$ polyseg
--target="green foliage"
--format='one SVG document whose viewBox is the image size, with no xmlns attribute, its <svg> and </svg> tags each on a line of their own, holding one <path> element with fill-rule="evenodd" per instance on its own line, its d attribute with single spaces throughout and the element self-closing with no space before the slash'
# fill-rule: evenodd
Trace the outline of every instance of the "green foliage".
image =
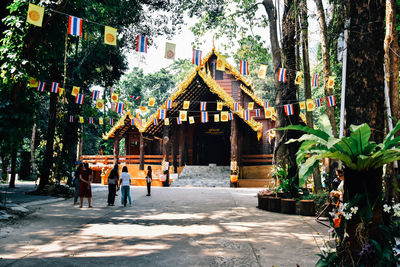
<svg viewBox="0 0 400 267">
<path fill-rule="evenodd" d="M 297 130 L 307 133 L 298 139 L 289 140 L 288 143 L 293 142 L 302 142 L 297 155 L 297 162 L 300 167 L 299 176 L 304 178 L 309 177 L 321 159 L 326 158 L 341 160 L 348 168 L 359 171 L 382 167 L 383 165 L 400 159 L 400 149 L 396 148 L 400 145 L 400 138 L 398 137 L 391 140 L 393 136 L 400 128 L 400 122 L 397 123 L 395 127 L 384 140 L 381 145 L 369 140 L 371 135 L 371 129 L 367 124 L 357 125 L 350 125 L 350 136 L 339 139 L 333 137 L 328 118 L 325 114 L 321 119 L 320 124 L 323 129 L 312 129 L 306 126 L 292 125 L 277 130 Z"/>
</svg>

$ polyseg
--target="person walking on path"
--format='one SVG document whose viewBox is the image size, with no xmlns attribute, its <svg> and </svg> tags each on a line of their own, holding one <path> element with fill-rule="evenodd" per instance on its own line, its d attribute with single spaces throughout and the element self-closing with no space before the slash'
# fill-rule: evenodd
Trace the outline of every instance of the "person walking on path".
<svg viewBox="0 0 400 267">
<path fill-rule="evenodd" d="M 76 205 L 78 204 L 78 200 L 80 189 L 80 172 L 82 169 L 84 164 L 80 163 L 73 174 L 73 184 L 75 188 L 74 197 L 74 205 Z"/>
<path fill-rule="evenodd" d="M 92 171 L 89 167 L 88 163 L 85 163 L 79 173 L 80 183 L 79 195 L 80 197 L 80 208 L 82 208 L 83 202 L 83 198 L 86 197 L 88 198 L 88 207 L 92 209 L 91 202 L 92 192 L 91 192 L 92 172 Z"/>
<path fill-rule="evenodd" d="M 147 195 L 145 196 L 151 196 L 151 189 L 152 175 L 152 171 L 151 166 L 148 166 L 148 170 L 146 178 L 147 186 Z"/>
<path fill-rule="evenodd" d="M 130 195 L 130 182 L 131 178 L 128 172 L 128 170 L 126 166 L 124 166 L 121 173 L 119 181 L 120 183 L 122 196 L 121 197 L 121 204 L 123 204 L 126 208 L 127 203 L 127 199 L 129 199 L 129 206 L 132 203 Z"/>
<path fill-rule="evenodd" d="M 114 206 L 114 204 L 116 193 L 117 187 L 119 187 L 118 184 L 119 177 L 118 172 L 118 164 L 115 164 L 113 169 L 111 171 L 108 178 L 108 200 L 107 202 L 108 206 Z"/>
</svg>

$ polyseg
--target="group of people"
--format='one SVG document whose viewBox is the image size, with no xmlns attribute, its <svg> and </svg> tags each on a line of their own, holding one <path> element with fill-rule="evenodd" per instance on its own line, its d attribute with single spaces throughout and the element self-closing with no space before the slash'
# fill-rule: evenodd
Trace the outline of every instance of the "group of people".
<svg viewBox="0 0 400 267">
<path fill-rule="evenodd" d="M 108 177 L 108 195 L 107 206 L 114 206 L 116 192 L 121 188 L 121 203 L 126 207 L 129 200 L 129 205 L 132 205 L 132 200 L 130 194 L 130 190 L 131 178 L 127 166 L 123 166 L 121 175 L 119 175 L 119 168 L 118 164 L 115 164 Z M 93 178 L 92 171 L 89 167 L 88 163 L 80 163 L 74 174 L 73 173 L 74 178 L 73 182 L 75 187 L 74 204 L 78 204 L 78 195 L 80 198 L 80 208 L 82 208 L 83 200 L 84 196 L 88 198 L 88 207 L 92 209 L 91 203 L 91 199 L 92 195 L 91 190 L 91 183 Z M 148 165 L 146 178 L 147 188 L 147 196 L 151 196 L 152 168 Z"/>
</svg>

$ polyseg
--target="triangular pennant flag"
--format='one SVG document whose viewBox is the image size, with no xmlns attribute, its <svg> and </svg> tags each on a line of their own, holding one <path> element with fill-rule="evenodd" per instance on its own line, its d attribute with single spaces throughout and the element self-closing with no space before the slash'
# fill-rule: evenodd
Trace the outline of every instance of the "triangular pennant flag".
<svg viewBox="0 0 400 267">
<path fill-rule="evenodd" d="M 220 111 L 223 109 L 223 102 L 217 102 L 217 110 Z"/>
<path fill-rule="evenodd" d="M 168 59 L 173 59 L 171 60 L 175 59 L 175 52 L 176 44 L 171 43 L 167 42 L 166 43 L 165 54 L 165 58 Z"/>
<path fill-rule="evenodd" d="M 117 44 L 117 29 L 107 26 L 105 26 L 104 37 L 104 42 L 105 44 L 112 45 L 116 46 Z"/>
<path fill-rule="evenodd" d="M 302 73 L 301 71 L 297 71 L 296 74 L 295 83 L 296 85 L 300 85 L 302 81 Z"/>
<path fill-rule="evenodd" d="M 80 87 L 73 86 L 73 88 L 71 94 L 73 96 L 77 96 L 77 93 L 78 95 L 80 91 Z"/>
<path fill-rule="evenodd" d="M 216 69 L 220 71 L 225 71 L 226 59 L 226 57 L 221 55 L 218 55 L 217 58 Z"/>
<path fill-rule="evenodd" d="M 183 109 L 189 109 L 190 105 L 190 101 L 184 101 L 183 105 Z"/>
<path fill-rule="evenodd" d="M 187 121 L 187 111 L 179 111 L 179 117 L 181 121 Z"/>
<path fill-rule="evenodd" d="M 300 103 L 299 101 L 299 106 L 301 110 L 307 109 L 306 108 L 306 102 L 305 101 L 301 101 Z"/>
<path fill-rule="evenodd" d="M 149 98 L 148 102 L 148 106 L 150 106 L 151 107 L 155 105 L 155 98 Z"/>
<path fill-rule="evenodd" d="M 219 122 L 219 114 L 215 114 L 214 117 L 214 122 Z"/>
<path fill-rule="evenodd" d="M 27 22 L 36 26 L 42 27 L 42 25 L 44 14 L 44 7 L 42 7 L 29 3 L 28 11 L 27 16 Z"/>
<path fill-rule="evenodd" d="M 226 111 L 222 111 L 221 114 L 220 118 L 221 116 L 221 121 L 223 122 L 227 122 L 229 120 L 229 116 L 228 113 L 230 112 Z"/>
<path fill-rule="evenodd" d="M 268 66 L 266 65 L 261 64 L 258 72 L 258 77 L 261 79 L 265 79 Z"/>
<path fill-rule="evenodd" d="M 254 102 L 249 102 L 248 105 L 248 110 L 253 110 L 254 108 Z"/>
<path fill-rule="evenodd" d="M 334 88 L 335 81 L 335 77 L 333 76 L 329 76 L 327 87 L 328 88 Z"/>
<path fill-rule="evenodd" d="M 117 93 L 112 93 L 111 98 L 111 102 L 116 103 L 118 103 L 119 94 Z"/>
<path fill-rule="evenodd" d="M 189 116 L 189 122 L 190 124 L 194 124 L 195 122 L 194 117 L 193 116 Z"/>
<path fill-rule="evenodd" d="M 96 103 L 96 108 L 99 109 L 103 109 L 104 107 L 104 100 L 98 99 Z"/>
<path fill-rule="evenodd" d="M 314 109 L 314 101 L 311 99 L 307 99 L 306 102 L 307 107 L 307 111 L 313 111 Z"/>
</svg>

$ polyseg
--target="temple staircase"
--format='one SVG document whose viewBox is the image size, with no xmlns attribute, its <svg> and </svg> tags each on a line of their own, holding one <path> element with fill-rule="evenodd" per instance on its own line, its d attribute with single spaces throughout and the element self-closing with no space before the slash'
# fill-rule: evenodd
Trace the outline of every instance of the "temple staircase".
<svg viewBox="0 0 400 267">
<path fill-rule="evenodd" d="M 216 166 L 211 164 L 208 166 L 185 166 L 180 174 L 178 179 L 174 180 L 174 182 L 170 185 L 173 187 L 230 187 L 230 166 Z"/>
</svg>

